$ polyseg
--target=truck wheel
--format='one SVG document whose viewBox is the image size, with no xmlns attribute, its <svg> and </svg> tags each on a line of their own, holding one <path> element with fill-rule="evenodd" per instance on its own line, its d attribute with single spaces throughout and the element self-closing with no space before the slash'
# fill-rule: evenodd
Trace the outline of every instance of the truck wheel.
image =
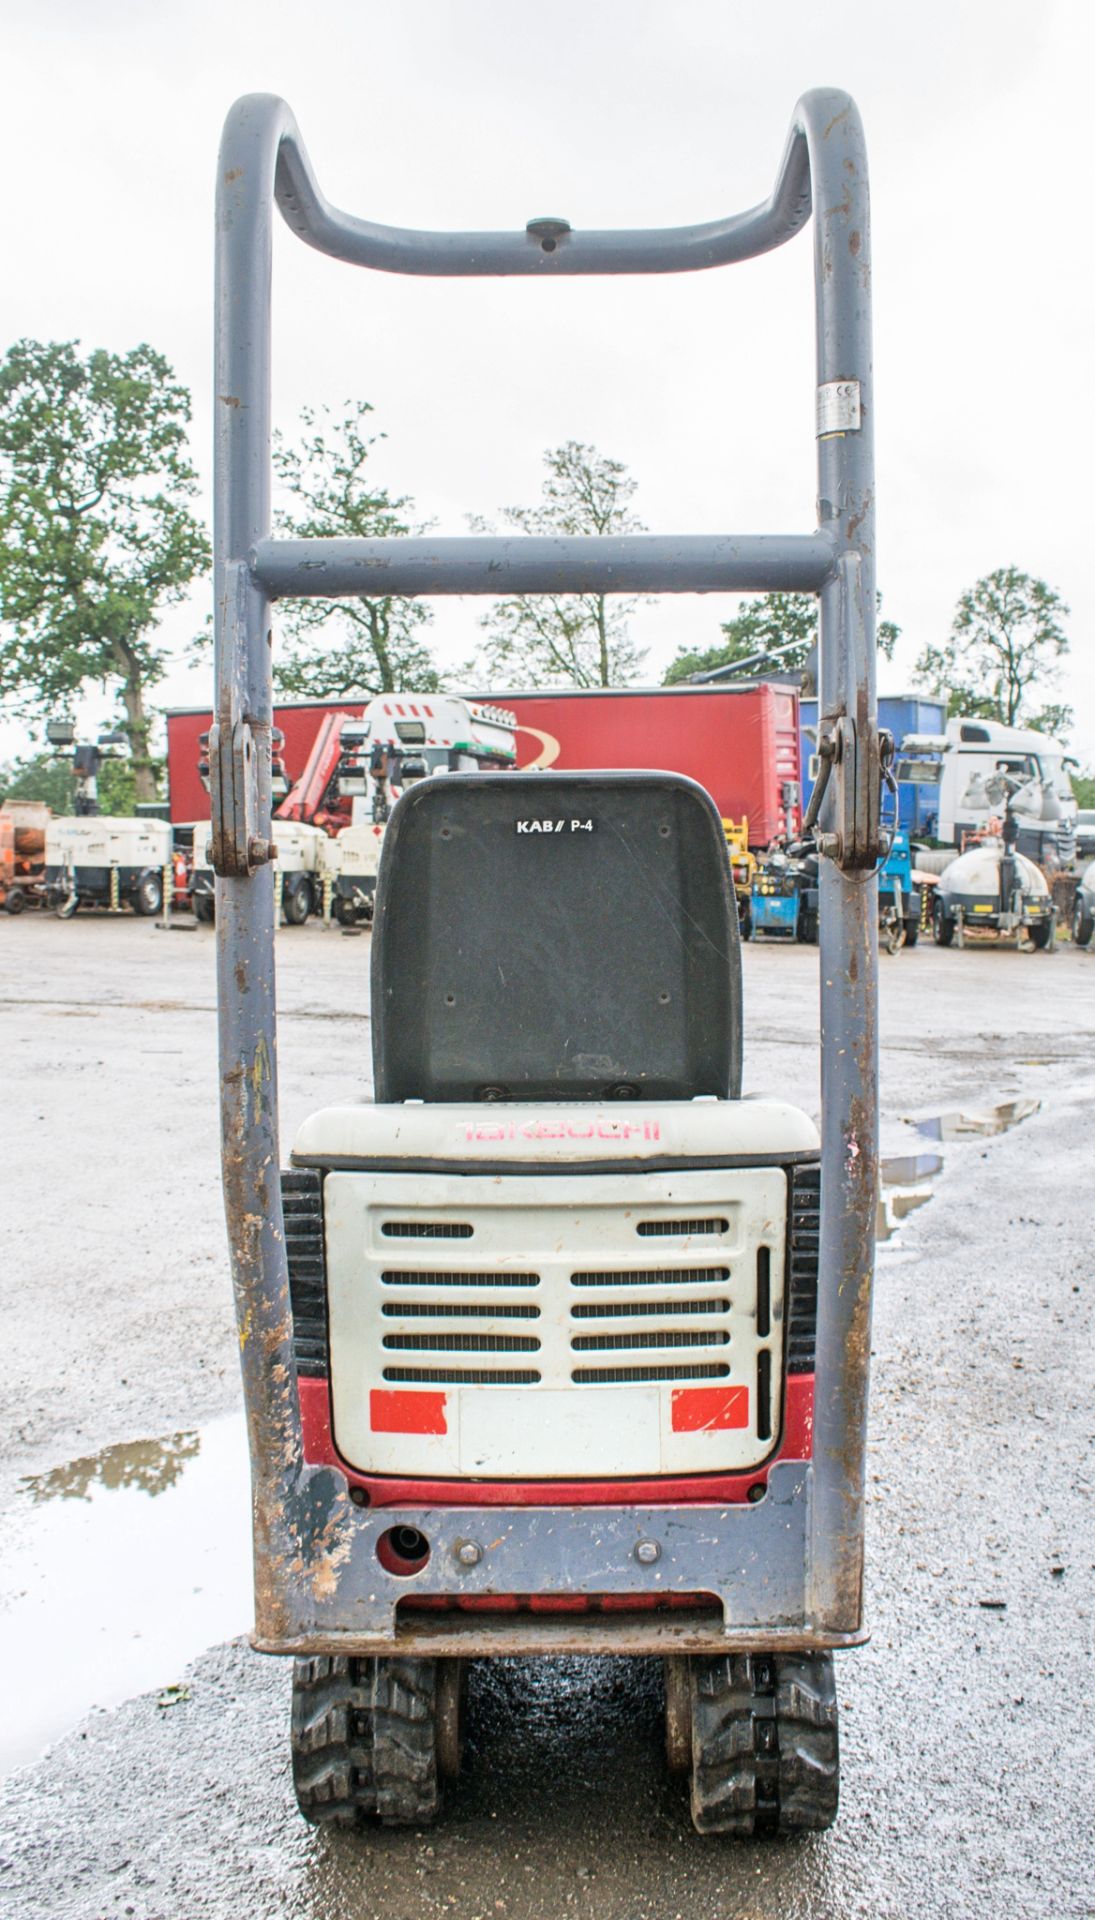
<svg viewBox="0 0 1095 1920">
<path fill-rule="evenodd" d="M 1074 942 L 1078 947 L 1087 947 L 1095 934 L 1095 918 L 1085 911 L 1082 899 L 1078 896 L 1075 904 L 1072 933 Z"/>
<path fill-rule="evenodd" d="M 439 1808 L 441 1779 L 458 1771 L 461 1745 L 462 1661 L 405 1657 L 357 1659 L 338 1656 L 295 1660 L 294 1664 L 291 1743 L 294 1785 L 300 1812 L 312 1823 L 352 1826 L 371 1814 L 386 1824 L 419 1826 L 433 1821 Z"/>
<path fill-rule="evenodd" d="M 818 914 L 816 910 L 810 909 L 802 909 L 799 916 L 797 930 L 797 938 L 800 943 L 818 945 Z"/>
<path fill-rule="evenodd" d="M 1056 926 L 1056 916 L 1052 915 L 1046 920 L 1036 925 L 1029 926 L 1026 930 L 1031 943 L 1035 950 L 1046 951 L 1053 951 Z"/>
<path fill-rule="evenodd" d="M 192 907 L 196 920 L 204 924 L 213 924 L 215 917 L 214 895 L 210 894 L 199 893 L 192 896 Z"/>
<path fill-rule="evenodd" d="M 946 915 L 942 901 L 937 897 L 933 904 L 932 917 L 932 930 L 935 943 L 943 947 L 948 947 L 953 943 L 955 929 L 953 920 Z"/>
<path fill-rule="evenodd" d="M 837 1709 L 832 1656 L 826 1653 L 693 1656 L 690 1661 L 692 1753 L 691 1806 L 693 1823 L 699 1833 L 719 1833 L 744 1838 L 826 1830 L 837 1812 L 839 1785 Z"/>
<path fill-rule="evenodd" d="M 350 900 L 343 896 L 337 896 L 333 903 L 333 913 L 336 920 L 345 927 L 356 925 L 356 912 Z"/>
<path fill-rule="evenodd" d="M 26 903 L 26 896 L 22 887 L 16 885 L 9 888 L 4 903 L 7 912 L 12 915 L 17 915 L 24 910 Z"/>
<path fill-rule="evenodd" d="M 920 928 L 919 918 L 916 914 L 904 919 L 904 943 L 907 948 L 915 947 L 918 941 Z"/>
<path fill-rule="evenodd" d="M 294 887 L 285 891 L 283 902 L 283 914 L 287 924 L 298 926 L 304 924 L 312 912 L 313 900 L 311 884 L 306 877 Z"/>
<path fill-rule="evenodd" d="M 134 910 L 140 915 L 146 917 L 153 917 L 161 911 L 163 899 L 162 877 L 154 870 L 149 870 L 142 874 L 137 884 L 133 897 Z"/>
</svg>

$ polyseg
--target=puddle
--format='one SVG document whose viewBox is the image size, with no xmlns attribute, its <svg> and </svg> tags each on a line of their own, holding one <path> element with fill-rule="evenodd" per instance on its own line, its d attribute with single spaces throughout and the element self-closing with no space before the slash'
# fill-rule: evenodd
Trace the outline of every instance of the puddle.
<svg viewBox="0 0 1095 1920">
<path fill-rule="evenodd" d="M 904 1217 L 932 1199 L 932 1182 L 943 1169 L 942 1153 L 926 1152 L 883 1158 L 880 1164 L 880 1189 L 876 1215 L 876 1241 L 884 1243 L 894 1238 Z M 964 1139 L 1001 1135 L 1035 1114 L 1042 1104 L 1038 1099 L 1029 1098 L 1003 1103 L 980 1112 L 952 1111 L 914 1123 L 919 1134 L 943 1144 Z"/>
<path fill-rule="evenodd" d="M 937 1152 L 883 1158 L 880 1164 L 880 1190 L 876 1213 L 876 1241 L 883 1242 L 891 1240 L 897 1232 L 900 1222 L 910 1213 L 928 1202 L 932 1196 L 932 1181 L 943 1168 L 943 1156 Z"/>
<path fill-rule="evenodd" d="M 112 1447 L 25 1481 L 19 1496 L 0 1518 L 0 1628 L 16 1656 L 7 1665 L 0 1739 L 0 1774 L 29 1762 L 94 1708 L 113 1707 L 140 1692 L 172 1684 L 190 1661 L 210 1646 L 249 1629 L 252 1617 L 250 1517 L 246 1436 L 241 1415 L 202 1429 Z"/>
<path fill-rule="evenodd" d="M 944 1142 L 970 1137 L 990 1137 L 1002 1134 L 1023 1122 L 1039 1110 L 1042 1102 L 1035 1097 L 1003 1103 L 980 1112 L 953 1111 L 915 1123 L 917 1131 L 929 1138 Z"/>
</svg>

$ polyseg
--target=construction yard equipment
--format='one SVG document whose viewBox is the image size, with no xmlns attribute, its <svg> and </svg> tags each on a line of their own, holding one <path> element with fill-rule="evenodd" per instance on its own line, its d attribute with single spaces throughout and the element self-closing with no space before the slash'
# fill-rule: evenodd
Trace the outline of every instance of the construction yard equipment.
<svg viewBox="0 0 1095 1920">
<path fill-rule="evenodd" d="M 879 874 L 879 921 L 881 941 L 889 953 L 895 954 L 905 947 L 914 947 L 919 939 L 922 899 L 921 885 L 913 876 L 912 852 L 909 835 L 904 827 L 895 827 L 890 847 Z"/>
<path fill-rule="evenodd" d="M 757 868 L 757 859 L 750 849 L 749 838 L 749 821 L 745 815 L 737 819 L 723 817 L 722 822 L 730 859 L 731 870 L 737 905 L 741 938 L 749 938 L 752 924 L 752 887 Z"/>
<path fill-rule="evenodd" d="M 10 914 L 15 915 L 23 911 L 28 904 L 40 904 L 44 896 L 46 834 L 51 814 L 49 806 L 39 802 L 8 799 L 0 811 L 0 905 Z"/>
<path fill-rule="evenodd" d="M 1091 862 L 1084 871 L 1079 880 L 1076 890 L 1072 924 L 1073 938 L 1078 947 L 1090 948 L 1095 940 L 1095 862 Z"/>
<path fill-rule="evenodd" d="M 217 932 L 223 1172 L 253 1479 L 256 1648 L 295 1657 L 292 1751 L 297 1799 L 311 1821 L 422 1824 L 460 1763 L 462 1663 L 469 1656 L 600 1651 L 665 1657 L 667 1763 L 687 1776 L 698 1830 L 744 1836 L 826 1828 L 838 1807 L 838 1736 L 833 1651 L 861 1642 L 866 1407 L 877 1178 L 877 867 L 884 851 L 876 716 L 870 261 L 865 147 L 854 103 L 828 89 L 800 100 L 775 186 L 766 203 L 734 218 L 670 231 L 586 232 L 540 217 L 517 233 L 409 233 L 343 215 L 321 193 L 289 108 L 273 96 L 248 96 L 228 116 L 217 173 L 216 703 L 210 757 Z M 371 962 L 375 1103 L 350 1102 L 304 1122 L 279 1188 L 270 755 L 272 598 L 360 596 L 363 584 L 396 595 L 807 590 L 820 596 L 821 1129 L 778 1097 L 741 1099 L 741 996 L 735 900 L 720 813 L 704 790 L 676 773 L 453 773 L 414 782 L 394 807 L 381 856 Z M 274 205 L 307 244 L 361 266 L 428 276 L 639 274 L 711 268 L 766 252 L 814 220 L 818 528 L 794 535 L 301 540 L 271 535 L 270 272 Z"/>
<path fill-rule="evenodd" d="M 167 822 L 135 817 L 94 815 L 69 817 L 52 816 L 47 826 L 44 883 L 45 900 L 65 919 L 81 907 L 92 906 L 118 912 L 128 905 L 141 916 L 154 917 L 162 909 L 165 871 L 172 858 L 172 828 Z"/>
<path fill-rule="evenodd" d="M 752 880 L 750 911 L 750 937 L 783 939 L 792 943 L 804 938 L 802 909 L 803 891 L 801 866 L 783 848 L 763 857 L 756 865 Z"/>
<path fill-rule="evenodd" d="M 1016 849 L 1021 827 L 1012 801 L 1022 785 L 1018 777 L 998 774 L 988 787 L 988 802 L 1003 807 L 1003 817 L 991 821 L 977 839 L 941 872 L 936 883 L 932 905 L 932 931 L 937 945 L 963 947 L 967 934 L 1013 937 L 1037 950 L 1053 951 L 1058 917 L 1049 885 L 1040 867 Z"/>
</svg>

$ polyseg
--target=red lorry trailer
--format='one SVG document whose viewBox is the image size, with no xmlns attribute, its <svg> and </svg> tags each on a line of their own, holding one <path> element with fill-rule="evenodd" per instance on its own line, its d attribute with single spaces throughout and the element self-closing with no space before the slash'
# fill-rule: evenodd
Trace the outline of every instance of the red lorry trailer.
<svg viewBox="0 0 1095 1920">
<path fill-rule="evenodd" d="M 750 845 L 765 848 L 773 839 L 796 834 L 800 828 L 801 772 L 797 689 L 778 682 L 753 682 L 734 685 L 640 689 L 499 691 L 490 698 L 517 715 L 519 766 L 583 770 L 653 769 L 687 775 L 708 790 L 723 818 L 748 818 Z"/>
<path fill-rule="evenodd" d="M 750 845 L 760 848 L 799 831 L 801 795 L 798 695 L 793 686 L 767 681 L 724 686 L 643 689 L 491 691 L 474 695 L 517 714 L 518 766 L 576 770 L 655 769 L 688 775 L 708 790 L 724 818 L 748 819 Z M 209 728 L 211 715 L 200 710 L 176 710 L 167 715 L 171 818 L 180 822 L 209 818 L 209 799 L 198 773 L 200 735 Z M 324 715 L 333 710 L 360 718 L 363 702 L 332 701 L 281 705 L 274 708 L 274 724 L 284 733 L 284 762 L 290 781 L 299 778 Z M 416 696 L 406 695 L 409 716 L 416 711 Z"/>
</svg>

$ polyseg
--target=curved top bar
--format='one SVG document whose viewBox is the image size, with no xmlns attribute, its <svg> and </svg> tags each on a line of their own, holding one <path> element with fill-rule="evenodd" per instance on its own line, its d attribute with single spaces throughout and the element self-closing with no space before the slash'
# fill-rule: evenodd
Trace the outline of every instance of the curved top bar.
<svg viewBox="0 0 1095 1920">
<path fill-rule="evenodd" d="M 565 231 L 553 239 L 527 232 L 444 233 L 389 227 L 361 219 L 333 207 L 322 194 L 291 110 L 277 95 L 255 94 L 242 97 L 229 113 L 226 131 L 266 149 L 272 136 L 277 144 L 275 195 L 283 218 L 300 239 L 329 256 L 382 271 L 426 276 L 564 275 L 678 272 L 705 269 L 750 258 L 778 247 L 802 229 L 812 214 L 808 139 L 824 132 L 851 104 L 846 94 L 821 88 L 805 94 L 798 103 L 774 188 L 767 201 L 741 214 L 699 225 L 641 231 Z"/>
</svg>

